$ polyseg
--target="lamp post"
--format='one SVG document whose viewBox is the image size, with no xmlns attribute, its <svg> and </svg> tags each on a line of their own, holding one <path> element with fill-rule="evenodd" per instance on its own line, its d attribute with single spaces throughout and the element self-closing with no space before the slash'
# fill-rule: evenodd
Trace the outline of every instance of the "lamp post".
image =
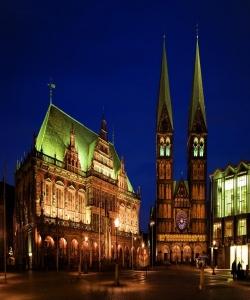
<svg viewBox="0 0 250 300">
<path fill-rule="evenodd" d="M 150 223 L 151 230 L 152 234 L 151 233 L 152 239 L 151 246 L 152 244 L 151 248 L 152 246 L 151 250 L 152 248 L 151 255 L 151 264 L 153 269 L 154 255 L 154 251 L 153 238 L 153 234 L 155 222 L 152 220 Z"/>
<path fill-rule="evenodd" d="M 84 241 L 84 253 L 85 251 L 84 256 L 84 273 L 86 274 L 88 272 L 87 269 L 87 252 L 88 242 L 88 238 L 89 237 L 85 236 Z"/>
<path fill-rule="evenodd" d="M 118 228 L 120 224 L 120 221 L 118 217 L 117 217 L 114 222 L 114 223 L 116 230 L 116 255 L 115 270 L 115 285 L 118 286 L 119 284 L 119 275 L 118 260 L 118 249 L 117 234 Z"/>
<path fill-rule="evenodd" d="M 214 250 L 216 245 L 216 241 L 214 239 L 211 247 L 211 257 L 212 271 L 212 275 L 213 275 L 217 274 L 215 272 L 214 257 Z"/>
<path fill-rule="evenodd" d="M 143 266 L 145 269 L 145 276 L 147 276 L 147 269 L 145 265 L 145 248 L 144 250 L 145 245 L 143 241 L 142 244 L 142 248 L 143 262 Z"/>
<path fill-rule="evenodd" d="M 132 242 L 131 249 L 131 268 L 133 271 L 133 237 L 134 239 L 133 235 L 133 231 L 131 231 L 131 244 Z"/>
<path fill-rule="evenodd" d="M 81 273 L 82 258 L 82 239 L 81 237 L 79 248 L 79 263 L 78 272 L 80 276 L 82 272 Z"/>
</svg>

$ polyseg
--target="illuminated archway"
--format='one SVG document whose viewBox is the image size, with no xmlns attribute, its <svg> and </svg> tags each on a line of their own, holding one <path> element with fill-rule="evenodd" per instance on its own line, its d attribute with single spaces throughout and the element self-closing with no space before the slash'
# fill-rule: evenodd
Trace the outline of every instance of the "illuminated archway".
<svg viewBox="0 0 250 300">
<path fill-rule="evenodd" d="M 191 252 L 192 254 L 191 247 L 187 245 L 185 247 L 184 245 L 183 252 L 183 262 L 187 263 L 190 262 L 191 262 Z"/>
<path fill-rule="evenodd" d="M 181 262 L 181 250 L 179 245 L 174 245 L 172 248 L 172 261 L 176 263 Z"/>
</svg>

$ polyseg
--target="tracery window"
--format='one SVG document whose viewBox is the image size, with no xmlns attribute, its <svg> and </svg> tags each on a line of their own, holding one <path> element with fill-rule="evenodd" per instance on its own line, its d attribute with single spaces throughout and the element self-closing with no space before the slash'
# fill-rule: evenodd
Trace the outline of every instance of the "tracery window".
<svg viewBox="0 0 250 300">
<path fill-rule="evenodd" d="M 63 188 L 61 187 L 57 187 L 56 190 L 56 197 L 57 205 L 55 205 L 59 208 L 63 208 L 63 201 L 64 203 L 63 199 L 64 197 Z"/>
<path fill-rule="evenodd" d="M 199 138 L 195 137 L 193 143 L 193 156 L 196 157 L 198 156 L 198 139 Z"/>
<path fill-rule="evenodd" d="M 166 139 L 166 146 L 165 146 L 166 148 L 165 152 L 167 157 L 169 157 L 171 153 L 170 148 L 171 148 L 170 139 L 168 136 Z"/>
<path fill-rule="evenodd" d="M 199 147 L 199 156 L 202 157 L 204 156 L 204 138 L 202 138 L 204 137 L 200 138 Z"/>
<path fill-rule="evenodd" d="M 160 142 L 160 156 L 164 156 L 165 152 L 165 148 L 164 139 L 165 138 L 161 137 Z"/>
<path fill-rule="evenodd" d="M 47 205 L 51 205 L 51 184 L 50 182 L 46 182 L 45 185 L 45 204 Z"/>
</svg>

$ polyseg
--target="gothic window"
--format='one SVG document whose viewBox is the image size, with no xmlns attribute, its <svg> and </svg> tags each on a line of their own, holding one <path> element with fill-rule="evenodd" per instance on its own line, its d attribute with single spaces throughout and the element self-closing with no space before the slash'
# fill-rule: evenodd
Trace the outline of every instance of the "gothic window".
<svg viewBox="0 0 250 300">
<path fill-rule="evenodd" d="M 198 156 L 198 139 L 199 138 L 195 137 L 193 143 L 193 156 L 196 157 Z"/>
<path fill-rule="evenodd" d="M 165 148 L 166 156 L 169 157 L 171 153 L 171 152 L 170 149 L 171 151 L 170 147 L 171 149 L 170 139 L 168 136 L 166 139 L 166 144 Z"/>
<path fill-rule="evenodd" d="M 160 139 L 160 156 L 164 156 L 165 152 L 165 146 L 164 139 L 162 136 Z"/>
<path fill-rule="evenodd" d="M 199 156 L 202 157 L 204 156 L 204 138 L 200 138 L 199 145 Z"/>
<path fill-rule="evenodd" d="M 51 205 L 51 186 L 50 182 L 46 182 L 45 187 L 45 204 L 47 205 Z"/>
<path fill-rule="evenodd" d="M 56 195 L 57 207 L 59 208 L 63 208 L 63 193 L 64 195 L 63 191 L 63 187 L 57 187 L 56 190 Z"/>
</svg>

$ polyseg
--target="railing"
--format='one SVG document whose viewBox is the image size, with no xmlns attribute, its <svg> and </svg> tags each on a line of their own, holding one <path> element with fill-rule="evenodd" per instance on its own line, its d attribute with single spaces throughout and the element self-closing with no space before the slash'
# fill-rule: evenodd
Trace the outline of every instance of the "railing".
<svg viewBox="0 0 250 300">
<path fill-rule="evenodd" d="M 90 224 L 86 224 L 82 222 L 75 222 L 71 220 L 64 220 L 62 219 L 45 216 L 40 216 L 40 222 L 44 224 L 54 225 L 56 226 L 72 228 L 77 229 L 84 231 L 92 231 L 92 227 Z"/>
</svg>

